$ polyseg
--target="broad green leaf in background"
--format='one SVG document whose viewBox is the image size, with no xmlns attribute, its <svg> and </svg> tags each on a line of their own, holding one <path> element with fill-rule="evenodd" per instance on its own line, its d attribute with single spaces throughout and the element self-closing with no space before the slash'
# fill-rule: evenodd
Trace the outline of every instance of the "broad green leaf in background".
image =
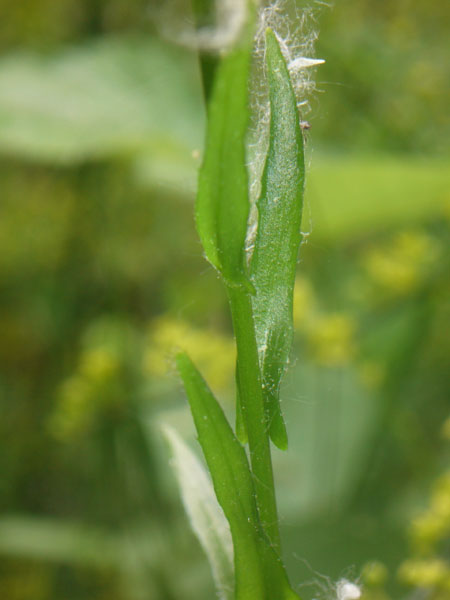
<svg viewBox="0 0 450 600">
<path fill-rule="evenodd" d="M 279 391 L 281 379 L 288 363 L 293 334 L 293 291 L 298 253 L 301 237 L 300 231 L 304 188 L 304 165 L 303 138 L 299 123 L 297 104 L 287 67 L 274 33 L 268 29 L 266 36 L 266 61 L 271 113 L 269 147 L 262 178 L 261 194 L 257 202 L 258 214 L 258 224 L 251 264 L 251 279 L 256 291 L 252 299 L 256 335 L 263 382 L 265 407 L 272 440 L 281 449 L 287 448 L 287 437 L 279 402 Z"/>
<path fill-rule="evenodd" d="M 157 186 L 176 192 L 182 197 L 195 195 L 197 162 L 192 153 L 203 148 L 204 118 L 200 76 L 195 55 L 146 36 L 147 37 L 107 37 L 53 54 L 41 55 L 29 52 L 11 53 L 0 58 L 0 152 L 44 164 L 71 164 L 102 158 L 127 157 L 139 183 L 150 188 Z M 447 165 L 443 159 L 374 155 L 358 156 L 326 155 L 317 153 L 308 178 L 308 196 L 312 215 L 303 228 L 308 229 L 312 220 L 314 238 L 339 240 L 385 227 L 439 216 L 445 209 L 449 181 Z M 363 200 L 360 192 L 364 186 Z"/>
<path fill-rule="evenodd" d="M 227 282 L 232 285 L 249 285 L 247 277 L 245 259 L 245 242 L 249 209 L 245 140 L 249 118 L 248 103 L 248 83 L 251 54 L 251 45 L 247 30 L 243 41 L 222 60 L 217 70 L 209 108 L 205 155 L 199 176 L 198 191 L 196 206 L 196 219 L 198 232 L 208 259 L 214 267 L 220 271 Z"/>
<path fill-rule="evenodd" d="M 147 519 L 140 519 L 128 523 L 127 527 L 114 532 L 109 528 L 96 527 L 90 524 L 59 518 L 54 518 L 28 514 L 3 514 L 0 518 L 0 553 L 2 561 L 19 560 L 42 566 L 53 564 L 54 568 L 87 569 L 93 573 L 97 568 L 100 572 L 119 573 L 124 589 L 128 591 L 130 598 L 142 598 L 143 593 L 152 598 L 159 597 L 158 584 L 154 575 L 171 562 L 178 560 L 173 549 L 183 545 L 184 535 L 180 527 L 175 526 L 171 534 L 173 546 L 162 543 L 167 532 L 161 524 Z M 174 587 L 179 598 L 194 598 L 198 588 L 198 582 L 191 572 L 196 570 L 196 563 L 188 561 L 186 568 L 178 571 Z M 144 581 L 145 593 L 141 590 Z"/>
<path fill-rule="evenodd" d="M 210 480 L 203 466 L 187 445 L 172 427 L 163 424 L 162 430 L 170 445 L 174 459 L 173 464 L 182 495 L 183 501 L 193 529 L 204 549 L 210 563 L 213 575 L 220 598 L 226 600 L 232 600 L 234 596 L 233 546 L 229 526 L 223 512 L 218 503 Z"/>
<path fill-rule="evenodd" d="M 98 529 L 56 519 L 32 516 L 16 515 L 3 515 L 0 521 L 0 552 L 5 556 L 14 556 L 25 557 L 36 560 L 58 561 L 64 563 L 106 567 L 118 564 L 123 557 L 122 547 L 123 539 L 119 536 Z"/>
<path fill-rule="evenodd" d="M 312 236 L 321 243 L 328 240 L 337 243 L 360 239 L 375 232 L 404 225 L 422 226 L 448 213 L 448 190 L 450 186 L 450 173 L 447 159 L 442 157 L 428 157 L 389 155 L 365 155 L 317 154 L 308 174 L 307 198 L 304 229 L 312 229 Z"/>
<path fill-rule="evenodd" d="M 201 82 L 195 54 L 169 45 L 150 37 L 136 37 L 108 37 L 54 54 L 42 55 L 24 52 L 5 56 L 0 61 L 0 152 L 50 164 L 70 164 L 93 159 L 113 157 L 139 158 L 149 165 L 145 180 L 152 185 L 158 182 L 158 171 L 163 170 L 163 185 L 185 190 L 184 179 L 189 168 L 188 189 L 194 191 L 193 182 L 196 164 L 191 152 L 202 150 L 204 119 L 202 108 Z M 158 168 L 152 168 L 156 159 Z M 164 175 L 170 171 L 170 178 Z"/>
</svg>

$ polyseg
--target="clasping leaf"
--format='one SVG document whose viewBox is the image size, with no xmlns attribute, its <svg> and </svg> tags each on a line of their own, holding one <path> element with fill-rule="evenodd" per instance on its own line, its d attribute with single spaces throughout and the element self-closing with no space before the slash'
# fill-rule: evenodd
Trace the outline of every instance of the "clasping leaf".
<svg viewBox="0 0 450 600">
<path fill-rule="evenodd" d="M 233 541 L 235 564 L 236 598 L 240 600 L 260 600 L 265 598 L 264 592 L 263 569 L 258 547 L 259 526 L 252 477 L 244 449 L 236 438 L 220 406 L 204 380 L 187 355 L 180 352 L 176 359 L 178 369 L 184 384 L 199 439 L 212 479 L 217 498 L 229 523 Z"/>
<path fill-rule="evenodd" d="M 233 432 L 219 404 L 199 372 L 185 353 L 179 353 L 176 359 L 177 367 L 184 384 L 199 439 L 212 479 L 216 495 L 230 526 L 234 550 L 235 588 L 235 600 L 298 600 L 298 596 L 290 588 L 281 560 L 272 547 L 261 526 L 256 505 L 253 478 L 245 451 Z"/>
<path fill-rule="evenodd" d="M 196 217 L 197 229 L 208 260 L 221 273 L 228 284 L 252 288 L 247 276 L 245 253 L 245 242 L 249 210 L 247 169 L 246 171 L 245 140 L 248 123 L 248 82 L 251 53 L 251 43 L 246 39 L 224 57 L 217 70 L 211 98 L 208 109 L 208 125 L 204 160 L 200 170 L 196 206 Z M 248 37 L 250 27 L 246 27 L 244 38 Z"/>
<path fill-rule="evenodd" d="M 252 301 L 256 333 L 264 391 L 265 406 L 271 438 L 276 445 L 284 450 L 287 446 L 287 437 L 279 403 L 279 393 L 280 383 L 288 362 L 293 336 L 293 292 L 297 260 L 301 236 L 300 232 L 304 184 L 304 161 L 303 138 L 300 126 L 296 99 L 287 67 L 275 34 L 269 29 L 266 34 L 266 63 L 271 112 L 269 146 L 262 178 L 261 193 L 257 202 L 258 214 L 258 224 L 250 270 L 252 282 L 256 291 Z"/>
</svg>

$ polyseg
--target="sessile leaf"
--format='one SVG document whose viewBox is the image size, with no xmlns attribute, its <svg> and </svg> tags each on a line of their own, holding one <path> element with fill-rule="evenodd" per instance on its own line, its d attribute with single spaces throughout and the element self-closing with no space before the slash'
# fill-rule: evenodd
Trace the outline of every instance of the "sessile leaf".
<svg viewBox="0 0 450 600">
<path fill-rule="evenodd" d="M 235 590 L 236 600 L 298 600 L 298 596 L 291 590 L 282 562 L 262 530 L 256 505 L 253 478 L 244 449 L 235 436 L 219 404 L 199 372 L 186 354 L 181 353 L 176 356 L 177 367 L 183 381 L 199 439 L 212 479 L 217 499 L 222 508 L 230 526 L 234 550 Z"/>
<path fill-rule="evenodd" d="M 246 39 L 225 56 L 218 67 L 208 111 L 208 122 L 204 160 L 199 173 L 198 191 L 196 203 L 196 217 L 197 229 L 208 260 L 221 273 L 228 284 L 238 286 L 243 285 L 251 289 L 247 274 L 245 255 L 245 242 L 249 210 L 248 187 L 245 142 L 249 116 L 248 101 L 248 82 L 251 53 L 251 45 Z"/>
<path fill-rule="evenodd" d="M 259 547 L 259 526 L 252 477 L 244 449 L 236 438 L 219 404 L 204 380 L 187 355 L 181 352 L 176 359 L 177 367 L 183 381 L 199 439 L 212 479 L 217 498 L 229 523 L 233 541 L 235 570 L 236 598 L 242 600 L 260 600 L 265 597 L 263 571 Z"/>
<path fill-rule="evenodd" d="M 303 138 L 300 126 L 296 98 L 291 82 L 289 72 L 275 34 L 268 28 L 266 35 L 266 64 L 271 112 L 269 146 L 262 178 L 261 194 L 257 202 L 258 214 L 258 225 L 250 268 L 251 278 L 255 291 L 252 302 L 264 393 L 265 409 L 272 441 L 281 449 L 287 449 L 287 436 L 279 402 L 279 391 L 281 380 L 287 365 L 293 337 L 293 292 L 297 259 L 301 237 L 300 231 L 304 188 L 304 161 Z"/>
</svg>

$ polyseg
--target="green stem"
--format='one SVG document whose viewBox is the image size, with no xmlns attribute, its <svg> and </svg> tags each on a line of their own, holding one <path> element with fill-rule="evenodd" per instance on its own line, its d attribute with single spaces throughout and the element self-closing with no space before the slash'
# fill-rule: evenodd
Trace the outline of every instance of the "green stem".
<svg viewBox="0 0 450 600">
<path fill-rule="evenodd" d="M 219 59 L 216 54 L 199 49 L 199 57 L 203 88 L 203 92 L 206 103 L 208 103 L 210 98 L 215 74 L 218 65 Z M 192 7 L 197 28 L 206 27 L 211 27 L 214 25 L 216 16 L 215 11 L 215 3 L 211 0 L 192 0 Z"/>
<path fill-rule="evenodd" d="M 247 427 L 250 458 L 256 495 L 256 500 L 260 519 L 263 529 L 276 552 L 280 555 L 280 536 L 279 531 L 269 437 L 265 416 L 261 380 L 252 309 L 251 298 L 248 292 L 243 288 L 227 286 L 227 291 L 229 299 L 237 348 L 237 362 L 240 400 L 244 419 Z"/>
</svg>

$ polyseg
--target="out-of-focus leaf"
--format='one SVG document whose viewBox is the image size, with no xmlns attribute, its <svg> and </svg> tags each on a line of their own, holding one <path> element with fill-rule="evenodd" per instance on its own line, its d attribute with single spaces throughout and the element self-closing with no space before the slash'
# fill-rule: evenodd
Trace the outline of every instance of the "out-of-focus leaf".
<svg viewBox="0 0 450 600">
<path fill-rule="evenodd" d="M 295 436 L 291 436 L 289 453 L 279 453 L 275 458 L 275 469 L 279 476 L 277 489 L 280 501 L 280 511 L 289 519 L 307 522 L 331 510 L 337 514 L 345 508 L 359 480 L 368 476 L 366 466 L 374 434 L 378 425 L 382 406 L 377 396 L 369 392 L 362 384 L 353 368 L 321 368 L 310 362 L 303 361 L 291 369 L 286 376 L 285 386 L 290 390 L 295 390 L 295 401 L 289 402 L 285 411 L 287 421 L 295 424 Z"/>
<path fill-rule="evenodd" d="M 166 562 L 172 559 L 171 549 L 161 542 L 164 534 L 159 524 L 145 520 L 128 523 L 125 530 L 116 533 L 89 525 L 53 518 L 20 514 L 10 514 L 0 517 L 0 556 L 10 558 L 29 559 L 38 563 L 46 562 L 77 567 L 114 570 L 119 572 L 128 589 L 142 589 L 141 585 L 144 577 L 146 591 L 153 597 L 159 592 L 154 578 L 147 578 L 148 570 L 160 568 L 161 561 Z M 182 570 L 178 574 L 174 587 L 181 596 L 194 597 L 197 583 L 191 574 Z M 182 542 L 177 533 L 171 532 L 175 537 L 172 541 L 175 547 Z"/>
<path fill-rule="evenodd" d="M 193 453 L 173 428 L 166 425 L 163 428 L 163 432 L 169 443 L 174 457 L 173 464 L 182 495 L 184 505 L 189 516 L 192 527 L 204 549 L 209 561 L 220 598 L 230 600 L 234 599 L 234 577 L 232 540 L 228 523 L 218 503 L 210 480 L 203 466 Z"/>
<path fill-rule="evenodd" d="M 249 209 L 245 143 L 249 115 L 248 110 L 248 81 L 251 52 L 251 44 L 247 34 L 243 42 L 223 59 L 217 70 L 210 102 L 205 154 L 199 177 L 199 184 L 196 206 L 196 217 L 197 227 L 207 258 L 222 274 L 227 282 L 232 285 L 249 285 L 246 272 L 245 255 L 245 242 Z"/>
<path fill-rule="evenodd" d="M 117 565 L 122 554 L 122 541 L 119 536 L 115 536 L 78 525 L 52 519 L 11 515 L 2 517 L 0 521 L 0 552 L 6 555 L 53 561 L 104 566 Z"/>
<path fill-rule="evenodd" d="M 423 224 L 446 214 L 450 181 L 450 175 L 446 159 L 374 155 L 358 156 L 353 155 L 341 156 L 330 156 L 318 154 L 315 159 L 308 175 L 307 198 L 303 230 L 311 230 L 312 238 L 321 242 L 327 240 L 341 243 L 342 240 L 362 238 L 369 233 L 405 224 Z"/>
<path fill-rule="evenodd" d="M 187 152 L 185 146 L 161 143 L 153 148 L 149 146 L 144 150 L 136 155 L 132 165 L 132 173 L 138 185 L 152 189 L 156 188 L 174 194 L 178 197 L 189 200 L 195 197 L 197 182 L 198 159 L 195 158 L 196 152 Z"/>
<path fill-rule="evenodd" d="M 276 445 L 284 450 L 287 446 L 287 435 L 279 403 L 279 391 L 281 379 L 287 365 L 293 337 L 293 291 L 298 253 L 301 237 L 300 231 L 304 183 L 304 166 L 303 139 L 300 127 L 296 99 L 286 64 L 274 33 L 268 29 L 266 36 L 266 61 L 271 113 L 269 147 L 263 174 L 261 194 L 257 202 L 258 214 L 258 224 L 251 264 L 251 279 L 256 291 L 252 301 L 264 391 L 265 406 L 271 438 Z"/>
<path fill-rule="evenodd" d="M 99 157 L 119 155 L 133 157 L 137 152 L 149 157 L 159 156 L 162 147 L 176 179 L 178 159 L 189 162 L 193 150 L 201 148 L 203 127 L 201 85 L 195 55 L 149 38 L 105 38 L 81 47 L 69 49 L 57 55 L 43 56 L 22 53 L 9 55 L 0 61 L 0 148 L 1 152 L 52 163 L 68 163 Z"/>
</svg>

